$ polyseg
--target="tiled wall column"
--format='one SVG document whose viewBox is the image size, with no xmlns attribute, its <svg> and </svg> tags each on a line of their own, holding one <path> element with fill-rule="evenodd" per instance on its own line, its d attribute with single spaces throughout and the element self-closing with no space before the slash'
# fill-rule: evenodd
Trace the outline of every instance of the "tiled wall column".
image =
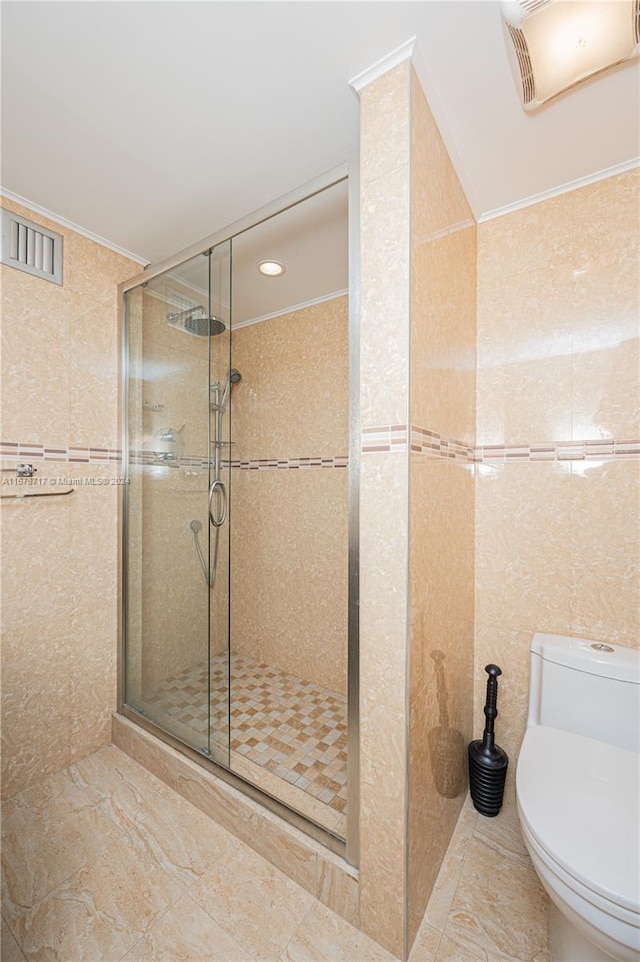
<svg viewBox="0 0 640 962">
<path fill-rule="evenodd" d="M 408 955 L 466 793 L 466 746 L 471 730 L 473 643 L 473 456 L 475 424 L 476 225 L 410 59 L 406 60 L 361 87 L 361 414 L 362 424 L 360 574 L 361 806 L 360 918 L 363 930 L 403 959 Z"/>
<path fill-rule="evenodd" d="M 477 230 L 471 211 L 416 74 L 411 75 L 411 345 L 410 404 L 411 442 L 409 520 L 410 636 L 409 649 L 408 842 L 407 943 L 410 950 L 467 792 L 467 744 L 471 736 L 473 687 L 474 555 L 474 509 L 475 371 Z"/>
<path fill-rule="evenodd" d="M 361 807 L 360 914 L 362 930 L 401 958 L 405 951 L 405 843 L 407 756 L 407 712 L 406 695 L 408 611 L 408 455 L 406 437 L 409 397 L 409 292 L 410 270 L 409 218 L 410 132 L 410 64 L 407 60 L 361 89 L 361 413 L 364 444 L 361 462 L 360 517 L 360 667 Z M 388 443 L 371 430 L 381 425 L 398 426 L 400 444 Z"/>
</svg>

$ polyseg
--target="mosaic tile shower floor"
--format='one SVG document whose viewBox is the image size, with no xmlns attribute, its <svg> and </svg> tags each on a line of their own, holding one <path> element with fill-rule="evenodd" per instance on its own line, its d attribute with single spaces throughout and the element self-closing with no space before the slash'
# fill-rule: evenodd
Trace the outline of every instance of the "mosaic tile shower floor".
<svg viewBox="0 0 640 962">
<path fill-rule="evenodd" d="M 225 744 L 228 737 L 230 715 L 232 764 L 234 753 L 268 771 L 323 803 L 336 812 L 343 813 L 346 807 L 347 755 L 347 696 L 326 689 L 278 669 L 242 656 L 231 655 L 231 702 L 229 707 L 229 656 L 225 653 L 212 659 L 211 676 L 211 729 Z M 145 698 L 145 706 L 151 717 L 165 716 L 177 718 L 194 733 L 201 734 L 206 744 L 208 727 L 207 696 L 207 665 L 191 668 L 157 685 Z"/>
</svg>

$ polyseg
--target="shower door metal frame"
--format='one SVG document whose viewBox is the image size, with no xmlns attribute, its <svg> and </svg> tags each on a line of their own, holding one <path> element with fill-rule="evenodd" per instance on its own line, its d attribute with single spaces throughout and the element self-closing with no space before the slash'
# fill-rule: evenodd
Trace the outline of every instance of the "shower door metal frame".
<svg viewBox="0 0 640 962">
<path fill-rule="evenodd" d="M 123 477 L 129 477 L 128 436 L 128 347 L 124 305 L 125 294 L 192 258 L 228 241 L 344 180 L 348 182 L 349 240 L 349 447 L 348 587 L 347 768 L 347 822 L 346 841 L 302 815 L 275 797 L 258 788 L 239 775 L 201 754 L 125 704 L 125 675 L 127 600 L 127 537 L 128 529 L 126 485 L 118 485 L 118 712 L 238 790 L 347 860 L 352 865 L 359 866 L 359 781 L 360 777 L 359 698 L 359 540 L 360 396 L 359 371 L 360 343 L 359 160 L 355 155 L 346 163 L 326 173 L 158 264 L 148 265 L 144 270 L 118 286 L 118 331 L 121 347 L 118 390 L 118 417 L 121 428 Z"/>
</svg>

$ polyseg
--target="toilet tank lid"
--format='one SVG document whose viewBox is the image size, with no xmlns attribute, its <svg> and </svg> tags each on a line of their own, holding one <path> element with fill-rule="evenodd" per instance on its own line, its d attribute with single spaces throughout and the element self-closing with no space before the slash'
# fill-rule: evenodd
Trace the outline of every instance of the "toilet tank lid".
<svg viewBox="0 0 640 962">
<path fill-rule="evenodd" d="M 617 680 L 640 684 L 640 651 L 618 645 L 611 645 L 591 639 L 541 633 L 534 633 L 530 651 L 546 660 L 560 665 L 592 674 Z"/>
</svg>

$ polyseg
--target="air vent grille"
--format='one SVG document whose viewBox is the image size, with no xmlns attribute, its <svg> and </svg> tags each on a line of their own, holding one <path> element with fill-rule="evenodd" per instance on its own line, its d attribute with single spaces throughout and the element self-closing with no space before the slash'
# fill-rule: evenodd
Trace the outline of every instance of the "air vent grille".
<svg viewBox="0 0 640 962">
<path fill-rule="evenodd" d="M 635 0 L 634 7 L 633 17 L 634 25 L 634 36 L 636 45 L 640 44 L 640 0 Z"/>
<path fill-rule="evenodd" d="M 4 264 L 57 284 L 62 285 L 63 253 L 63 238 L 61 234 L 49 230 L 20 216 L 2 207 L 1 214 L 2 229 L 0 251 L 0 263 Z"/>
<path fill-rule="evenodd" d="M 520 7 L 528 14 L 530 14 L 542 7 L 547 6 L 553 1 L 551 0 L 519 0 Z"/>
<path fill-rule="evenodd" d="M 510 24 L 506 24 L 515 48 L 522 82 L 523 96 L 523 103 L 528 104 L 535 100 L 536 94 L 532 65 L 524 33 L 521 29 Z"/>
</svg>

